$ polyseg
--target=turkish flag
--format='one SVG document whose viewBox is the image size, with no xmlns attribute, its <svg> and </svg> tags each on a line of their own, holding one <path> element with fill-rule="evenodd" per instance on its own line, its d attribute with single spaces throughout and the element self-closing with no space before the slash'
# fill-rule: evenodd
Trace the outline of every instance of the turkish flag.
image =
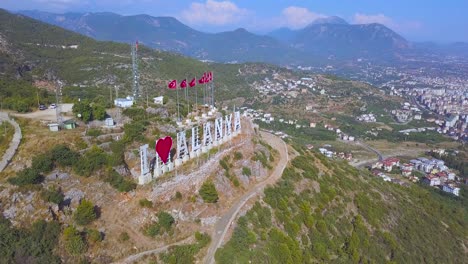
<svg viewBox="0 0 468 264">
<path fill-rule="evenodd" d="M 177 89 L 177 82 L 176 80 L 172 80 L 168 85 L 168 88 L 171 89 Z"/>
<path fill-rule="evenodd" d="M 180 83 L 180 87 L 182 88 L 186 88 L 187 86 L 187 80 L 185 79 Z"/>
<path fill-rule="evenodd" d="M 213 80 L 213 76 L 212 72 L 208 72 L 208 80 L 211 82 Z"/>
<path fill-rule="evenodd" d="M 196 78 L 194 78 L 190 81 L 189 86 L 192 87 L 196 86 Z"/>
<path fill-rule="evenodd" d="M 204 84 L 206 82 L 205 75 L 203 75 L 202 78 L 201 78 L 198 80 L 199 84 Z"/>
<path fill-rule="evenodd" d="M 209 83 L 210 80 L 209 79 L 208 73 L 206 71 L 203 75 L 204 81 L 205 83 Z"/>
</svg>

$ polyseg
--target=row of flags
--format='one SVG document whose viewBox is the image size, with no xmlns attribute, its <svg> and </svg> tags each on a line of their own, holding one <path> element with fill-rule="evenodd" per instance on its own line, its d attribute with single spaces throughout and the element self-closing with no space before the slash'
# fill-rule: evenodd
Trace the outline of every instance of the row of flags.
<svg viewBox="0 0 468 264">
<path fill-rule="evenodd" d="M 213 76 L 212 72 L 205 72 L 203 75 L 198 81 L 199 84 L 203 84 L 211 82 L 213 80 Z M 188 84 L 186 79 L 185 79 L 180 82 L 180 88 L 186 88 L 187 86 L 192 87 L 196 86 L 197 82 L 197 78 L 193 78 Z M 169 82 L 168 87 L 170 89 L 177 89 L 177 80 L 171 80 L 173 81 Z"/>
</svg>

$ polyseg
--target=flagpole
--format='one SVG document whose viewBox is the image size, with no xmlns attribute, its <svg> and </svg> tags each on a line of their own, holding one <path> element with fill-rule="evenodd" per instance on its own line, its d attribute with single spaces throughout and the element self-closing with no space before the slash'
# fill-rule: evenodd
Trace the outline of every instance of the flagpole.
<svg viewBox="0 0 468 264">
<path fill-rule="evenodd" d="M 184 88 L 187 89 L 187 91 L 185 91 L 186 95 L 185 100 L 187 103 L 187 116 L 189 115 L 190 111 L 190 98 L 189 93 L 190 91 L 188 90 L 190 87 L 190 85 L 188 85 Z M 185 80 L 187 80 L 186 78 Z"/>
<path fill-rule="evenodd" d="M 205 96 L 206 92 L 206 82 L 205 85 L 203 87 L 203 108 L 206 103 L 206 94 Z"/>
<path fill-rule="evenodd" d="M 178 114 L 177 121 L 180 121 L 180 116 L 179 105 L 179 101 L 178 88 L 176 83 L 176 87 L 177 101 L 177 112 Z"/>
<path fill-rule="evenodd" d="M 215 106 L 214 91 L 214 81 L 213 74 L 211 71 L 210 76 L 211 74 L 211 78 L 212 84 L 211 82 L 212 88 L 211 86 L 212 90 L 212 105 L 213 109 Z"/>
</svg>

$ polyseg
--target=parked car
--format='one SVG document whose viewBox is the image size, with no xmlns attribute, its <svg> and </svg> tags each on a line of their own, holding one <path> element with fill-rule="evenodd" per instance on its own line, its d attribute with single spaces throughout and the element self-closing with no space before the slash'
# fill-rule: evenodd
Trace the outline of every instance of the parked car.
<svg viewBox="0 0 468 264">
<path fill-rule="evenodd" d="M 39 110 L 45 110 L 48 108 L 44 105 L 43 104 L 39 105 Z"/>
<path fill-rule="evenodd" d="M 54 103 L 50 105 L 49 108 L 50 109 L 55 109 L 57 107 L 56 104 L 55 105 Z"/>
</svg>

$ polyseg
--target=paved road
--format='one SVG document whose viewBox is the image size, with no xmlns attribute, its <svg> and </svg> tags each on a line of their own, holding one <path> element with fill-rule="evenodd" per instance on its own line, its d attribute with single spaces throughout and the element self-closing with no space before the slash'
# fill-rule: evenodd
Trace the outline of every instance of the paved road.
<svg viewBox="0 0 468 264">
<path fill-rule="evenodd" d="M 14 120 L 9 117 L 7 113 L 3 112 L 0 112 L 0 121 L 4 121 L 8 122 L 14 126 L 15 130 L 12 141 L 9 146 L 5 153 L 0 161 L 0 173 L 4 170 L 11 160 L 16 152 L 16 151 L 19 146 L 22 136 L 21 130 L 18 124 Z"/>
<path fill-rule="evenodd" d="M 221 246 L 228 231 L 233 222 L 236 218 L 239 212 L 249 199 L 257 195 L 262 194 L 265 187 L 270 184 L 274 184 L 279 179 L 280 179 L 289 159 L 287 147 L 284 141 L 270 133 L 260 132 L 263 139 L 275 149 L 279 150 L 280 157 L 278 163 L 269 177 L 256 185 L 253 189 L 241 196 L 229 210 L 229 211 L 222 216 L 215 225 L 215 228 L 211 236 L 212 237 L 212 241 L 203 262 L 211 264 L 214 263 L 214 255 L 217 249 Z"/>
<path fill-rule="evenodd" d="M 383 154 L 378 150 L 374 148 L 373 148 L 365 143 L 361 141 L 357 141 L 356 144 L 376 154 L 378 158 L 379 161 L 382 161 L 384 158 Z"/>
</svg>

